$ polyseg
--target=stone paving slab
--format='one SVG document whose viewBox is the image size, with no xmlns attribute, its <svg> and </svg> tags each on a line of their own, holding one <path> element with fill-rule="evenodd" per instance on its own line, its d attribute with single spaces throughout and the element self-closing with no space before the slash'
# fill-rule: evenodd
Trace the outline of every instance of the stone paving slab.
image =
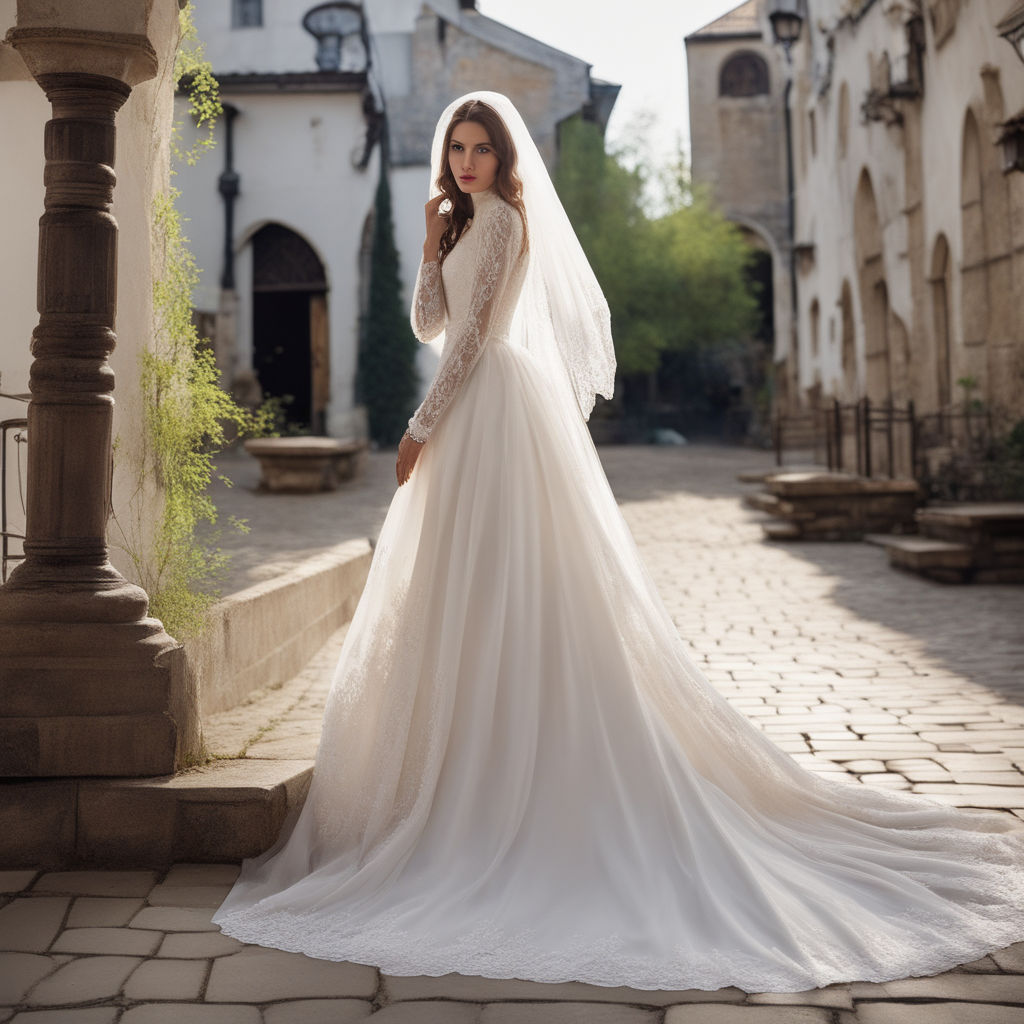
<svg viewBox="0 0 1024 1024">
<path fill-rule="evenodd" d="M 861 784 L 925 788 L 931 798 L 982 803 L 1002 813 L 1024 813 L 1024 641 L 1024 587 L 947 587 L 889 571 L 882 551 L 860 544 L 774 545 L 763 541 L 757 516 L 741 506 L 734 472 L 770 464 L 767 455 L 693 446 L 683 449 L 602 449 L 602 459 L 643 557 L 693 657 L 726 698 L 806 767 Z M 240 944 L 220 934 L 209 919 L 238 872 L 236 865 L 178 864 L 168 872 L 0 872 L 0 940 L 0 1020 L 29 1024 L 329 1024 L 366 1020 L 389 1024 L 553 1024 L 649 1021 L 653 1024 L 1024 1024 L 1024 942 L 942 975 L 877 985 L 858 982 L 797 994 L 746 994 L 737 989 L 669 993 L 470 978 L 398 978 L 362 965 L 335 964 Z M 248 757 L 230 763 L 263 772 L 269 763 L 248 755 L 314 739 L 336 652 L 327 646 L 297 686 L 239 714 L 233 725 Z M 320 540 L 334 545 L 347 507 L 335 494 L 309 508 L 313 526 L 304 538 L 302 522 L 277 552 L 273 530 L 251 539 L 251 564 L 262 578 Z M 376 453 L 379 490 L 363 492 L 362 521 L 368 528 L 374 500 L 382 517 L 393 488 L 391 453 Z M 271 497 L 241 494 L 242 503 L 268 500 L 259 513 L 268 529 L 285 507 Z M 201 772 L 182 785 L 205 786 Z M 297 503 L 286 514 L 306 516 Z"/>
</svg>

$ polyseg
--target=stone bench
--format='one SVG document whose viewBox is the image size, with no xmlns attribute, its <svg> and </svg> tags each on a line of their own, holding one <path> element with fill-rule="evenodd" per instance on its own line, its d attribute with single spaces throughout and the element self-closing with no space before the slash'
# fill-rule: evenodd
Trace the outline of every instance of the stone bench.
<svg viewBox="0 0 1024 1024">
<path fill-rule="evenodd" d="M 366 441 L 342 440 L 325 437 L 285 437 L 252 439 L 245 442 L 246 451 L 259 460 L 261 468 L 260 489 L 276 493 L 312 493 L 335 490 L 341 481 L 352 479 L 361 471 L 368 445 Z"/>
</svg>

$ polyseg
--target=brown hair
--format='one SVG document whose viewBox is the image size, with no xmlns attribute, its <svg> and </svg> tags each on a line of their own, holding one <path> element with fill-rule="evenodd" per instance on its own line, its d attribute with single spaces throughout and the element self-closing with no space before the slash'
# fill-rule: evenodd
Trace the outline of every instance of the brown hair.
<svg viewBox="0 0 1024 1024">
<path fill-rule="evenodd" d="M 469 195 L 461 190 L 449 164 L 449 154 L 453 132 L 459 124 L 469 121 L 479 124 L 486 130 L 492 147 L 499 162 L 494 188 L 498 195 L 516 209 L 522 221 L 524 232 L 522 249 L 526 248 L 526 224 L 525 209 L 522 197 L 522 184 L 517 172 L 517 153 L 507 126 L 495 110 L 479 100 L 469 100 L 456 109 L 445 133 L 440 170 L 436 183 L 441 193 L 451 204 L 448 228 L 442 236 L 439 247 L 439 259 L 442 263 L 464 232 L 468 221 L 473 216 L 473 202 Z"/>
</svg>

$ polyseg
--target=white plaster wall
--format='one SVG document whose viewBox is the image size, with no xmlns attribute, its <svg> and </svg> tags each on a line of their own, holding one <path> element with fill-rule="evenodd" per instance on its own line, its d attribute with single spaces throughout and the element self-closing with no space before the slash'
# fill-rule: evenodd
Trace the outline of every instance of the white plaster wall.
<svg viewBox="0 0 1024 1024">
<path fill-rule="evenodd" d="M 200 37 L 206 48 L 206 55 L 217 73 L 316 71 L 316 39 L 302 27 L 302 18 L 320 0 L 263 0 L 263 26 L 233 29 L 231 25 L 231 0 L 201 0 L 196 4 L 194 20 Z M 367 0 L 364 7 L 368 24 L 374 33 L 410 33 L 423 4 L 421 0 Z M 458 16 L 458 0 L 435 0 L 428 6 L 453 18 Z"/>
<path fill-rule="evenodd" d="M 849 281 L 854 299 L 859 386 L 864 382 L 864 337 L 854 244 L 854 201 L 861 168 L 869 168 L 883 230 L 885 270 L 892 309 L 910 330 L 915 317 L 925 316 L 925 333 L 931 336 L 931 310 L 913 308 L 906 231 L 902 129 L 875 122 L 862 124 L 859 107 L 870 85 L 868 55 L 899 51 L 886 3 L 876 3 L 858 25 L 841 28 L 837 38 L 831 90 L 821 99 L 813 88 L 814 64 L 826 61 L 821 33 L 806 30 L 793 55 L 799 84 L 794 110 L 795 150 L 809 153 L 805 167 L 797 160 L 797 241 L 814 243 L 817 254 L 812 272 L 799 277 L 800 386 L 808 387 L 818 372 L 826 389 L 842 380 L 840 300 L 843 278 Z M 923 164 L 924 272 L 928 272 L 936 238 L 945 232 L 953 266 L 949 317 L 954 360 L 962 338 L 958 268 L 962 260 L 960 196 L 962 129 L 966 110 L 983 105 L 982 67 L 998 68 L 1008 118 L 1024 106 L 1024 74 L 1010 46 L 995 33 L 995 24 L 1007 13 L 1002 0 L 978 0 L 962 4 L 954 34 L 937 50 L 930 20 L 926 15 L 925 90 L 921 103 Z M 850 102 L 847 156 L 841 158 L 838 147 L 838 100 L 842 82 L 848 85 Z M 816 297 L 821 305 L 821 340 L 817 364 L 811 361 L 809 308 Z M 843 0 L 816 0 L 809 23 L 834 24 Z M 806 136 L 808 110 L 816 111 L 818 154 L 811 157 Z"/>
<path fill-rule="evenodd" d="M 251 367 L 252 322 L 250 238 L 266 223 L 277 222 L 305 237 L 324 263 L 328 283 L 328 309 L 331 355 L 331 399 L 328 414 L 328 432 L 337 437 L 350 432 L 358 340 L 358 257 L 364 220 L 372 205 L 378 172 L 378 150 L 365 171 L 356 170 L 353 159 L 361 154 L 365 129 L 359 93 L 223 94 L 241 112 L 234 122 L 235 168 L 240 176 L 240 192 L 235 208 L 236 281 L 239 297 L 238 334 L 236 372 Z M 182 191 L 180 206 L 189 219 L 187 230 L 203 278 L 193 300 L 197 309 L 210 312 L 217 310 L 223 246 L 223 208 L 216 181 L 223 168 L 224 152 L 220 145 L 193 167 L 180 167 L 177 182 Z M 218 125 L 218 139 L 223 140 L 224 125 Z"/>
</svg>

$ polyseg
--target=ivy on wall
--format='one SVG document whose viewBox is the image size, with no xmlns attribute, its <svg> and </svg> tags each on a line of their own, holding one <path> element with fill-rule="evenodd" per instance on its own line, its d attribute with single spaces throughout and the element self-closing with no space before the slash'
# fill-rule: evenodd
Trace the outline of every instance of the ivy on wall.
<svg viewBox="0 0 1024 1024">
<path fill-rule="evenodd" d="M 222 387 L 211 346 L 199 336 L 192 317 L 192 295 L 200 276 L 175 204 L 180 192 L 173 187 L 155 198 L 152 216 L 153 264 L 158 272 L 153 284 L 154 323 L 150 347 L 143 353 L 141 371 L 144 441 L 135 500 L 145 502 L 145 496 L 157 488 L 161 511 L 150 541 L 143 541 L 140 529 L 123 536 L 139 582 L 149 594 L 151 610 L 171 635 L 179 637 L 201 633 L 209 606 L 219 597 L 216 587 L 229 557 L 216 548 L 216 535 L 199 536 L 200 524 L 217 524 L 218 510 L 208 491 L 216 472 L 214 456 L 237 436 L 266 434 L 269 417 L 243 409 Z M 174 159 L 192 164 L 214 145 L 214 126 L 222 111 L 217 84 L 196 37 L 190 2 L 180 13 L 181 35 L 174 71 L 176 82 L 187 91 L 190 113 L 201 133 L 190 149 L 181 148 L 181 124 L 175 125 L 170 147 Z M 232 519 L 231 528 L 246 529 L 245 523 Z"/>
</svg>

